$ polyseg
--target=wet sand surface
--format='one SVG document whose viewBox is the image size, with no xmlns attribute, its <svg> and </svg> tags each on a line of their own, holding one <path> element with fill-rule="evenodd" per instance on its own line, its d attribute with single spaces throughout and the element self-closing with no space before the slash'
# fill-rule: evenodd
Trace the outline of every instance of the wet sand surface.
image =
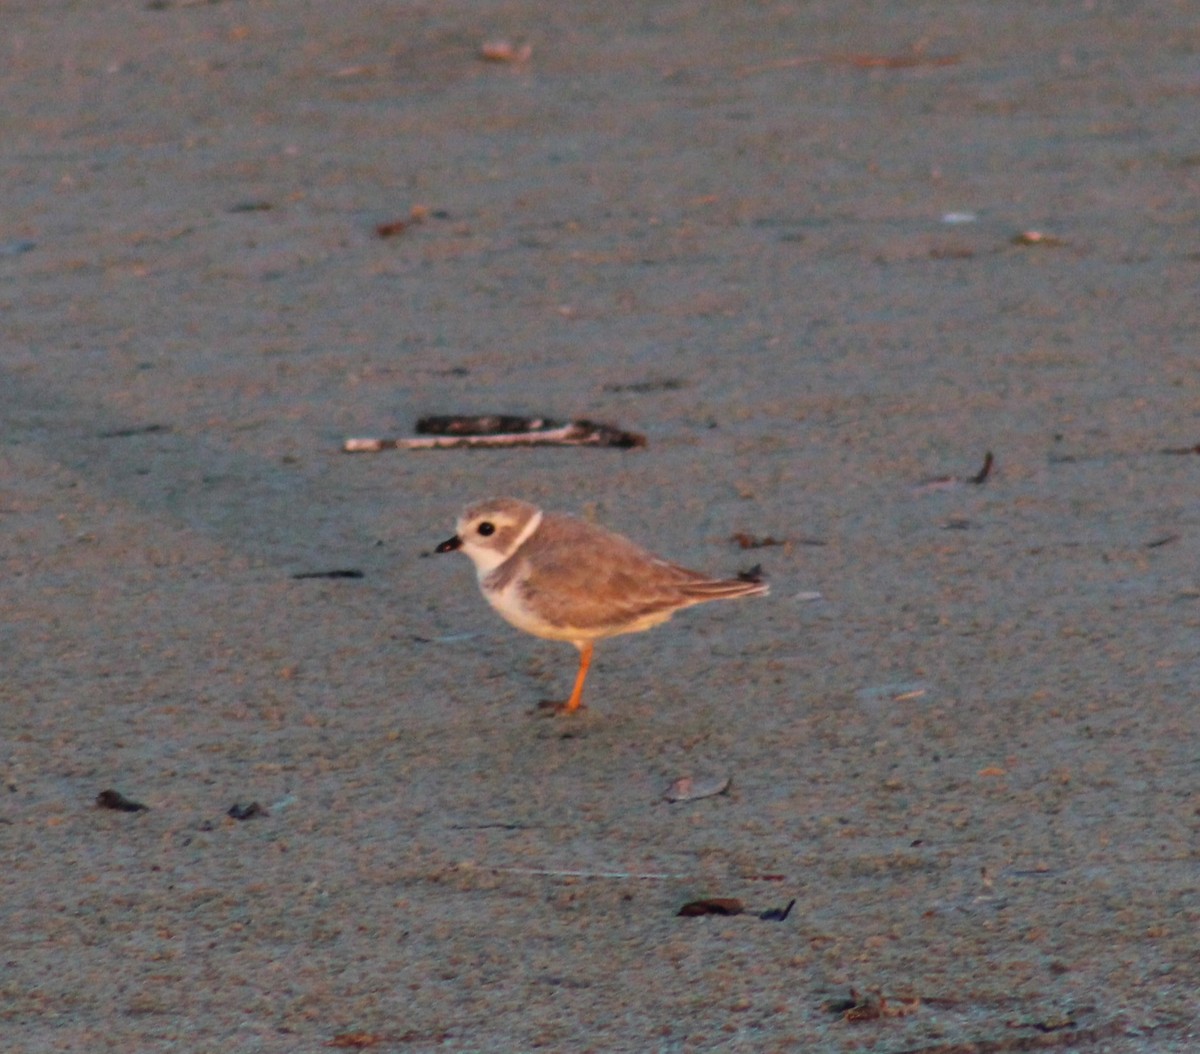
<svg viewBox="0 0 1200 1054">
<path fill-rule="evenodd" d="M 1198 443 L 1200 439 L 1197 27 L 1187 3 L 711 4 L 17 2 L 2 16 L 0 530 L 4 599 L 0 712 L 0 1043 L 7 1051 L 567 1051 L 1188 1052 L 1200 1047 L 1200 732 Z M 517 634 L 486 609 L 462 556 L 429 557 L 466 501 L 501 493 L 589 516 L 687 565 L 727 574 L 761 561 L 772 597 L 704 608 L 598 648 L 584 715 L 572 720 L 533 717 L 536 701 L 569 690 L 574 649 Z M 647 434 L 648 449 L 341 454 L 343 436 L 409 433 L 420 414 L 488 411 L 606 419 Z M 669 805 L 663 791 L 682 776 L 732 778 L 725 795 Z M 679 907 L 702 896 L 740 898 L 741 916 L 678 918 Z M 531 46 L 526 62 L 483 62 L 478 49 L 496 38 Z M 109 787 L 149 807 L 137 813 L 95 807 Z M 966 483 L 990 450 L 996 463 L 985 483 Z M 356 569 L 363 578 L 294 578 L 295 574 Z M 267 812 L 239 822 L 226 811 L 256 802 Z M 743 551 L 734 534 L 784 543 Z M 756 917 L 796 899 L 783 922 Z"/>
</svg>

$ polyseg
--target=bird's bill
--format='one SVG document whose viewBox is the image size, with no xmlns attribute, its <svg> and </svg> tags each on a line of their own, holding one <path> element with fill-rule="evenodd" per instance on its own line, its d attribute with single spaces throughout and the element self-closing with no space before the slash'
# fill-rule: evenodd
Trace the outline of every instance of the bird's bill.
<svg viewBox="0 0 1200 1054">
<path fill-rule="evenodd" d="M 459 549 L 463 544 L 461 538 L 456 535 L 448 539 L 437 545 L 435 552 L 439 554 L 453 551 Z"/>
</svg>

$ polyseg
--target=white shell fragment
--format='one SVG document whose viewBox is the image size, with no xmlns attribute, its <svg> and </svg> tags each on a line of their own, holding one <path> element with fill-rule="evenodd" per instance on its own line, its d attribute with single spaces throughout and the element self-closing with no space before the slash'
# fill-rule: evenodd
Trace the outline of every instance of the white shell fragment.
<svg viewBox="0 0 1200 1054">
<path fill-rule="evenodd" d="M 675 780 L 664 793 L 665 800 L 672 803 L 690 801 L 719 795 L 725 793 L 731 785 L 731 777 L 700 777 L 684 776 Z"/>
</svg>

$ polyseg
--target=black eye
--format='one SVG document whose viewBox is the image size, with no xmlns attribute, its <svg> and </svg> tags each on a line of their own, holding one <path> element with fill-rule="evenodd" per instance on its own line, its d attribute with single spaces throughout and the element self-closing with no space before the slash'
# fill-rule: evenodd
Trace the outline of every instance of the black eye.
<svg viewBox="0 0 1200 1054">
<path fill-rule="evenodd" d="M 495 531 L 495 526 L 490 522 L 485 521 L 478 526 L 477 530 L 479 534 L 486 537 L 492 535 Z"/>
</svg>

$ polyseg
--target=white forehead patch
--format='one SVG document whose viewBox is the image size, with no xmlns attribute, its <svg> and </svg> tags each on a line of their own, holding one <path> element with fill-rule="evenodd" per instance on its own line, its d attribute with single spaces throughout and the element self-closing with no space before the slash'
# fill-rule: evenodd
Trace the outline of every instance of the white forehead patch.
<svg viewBox="0 0 1200 1054">
<path fill-rule="evenodd" d="M 496 535 L 480 537 L 476 530 L 466 530 L 459 533 L 463 541 L 463 550 L 474 563 L 478 577 L 481 579 L 503 563 L 531 537 L 542 521 L 543 513 L 537 509 L 518 533 L 510 538 L 503 537 L 506 529 L 510 532 L 515 521 L 502 513 L 493 517 L 497 527 Z M 477 525 L 490 519 L 487 513 L 481 513 L 470 519 L 469 524 Z"/>
</svg>

